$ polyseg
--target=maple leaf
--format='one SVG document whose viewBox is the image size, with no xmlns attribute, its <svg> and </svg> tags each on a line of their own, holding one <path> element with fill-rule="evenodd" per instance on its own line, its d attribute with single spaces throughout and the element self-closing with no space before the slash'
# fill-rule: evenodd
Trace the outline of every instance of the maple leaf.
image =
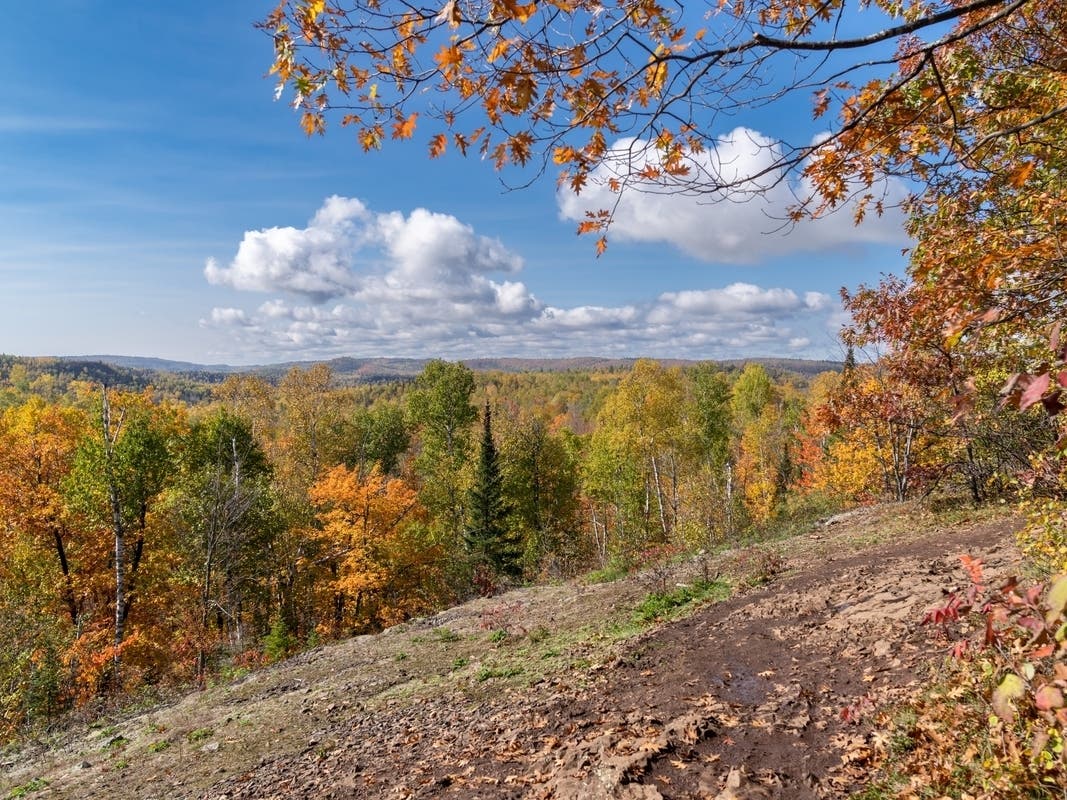
<svg viewBox="0 0 1067 800">
<path fill-rule="evenodd" d="M 432 137 L 430 142 L 429 153 L 431 158 L 436 158 L 442 155 L 445 151 L 447 147 L 447 137 L 443 134 L 439 133 Z"/>
<path fill-rule="evenodd" d="M 302 114 L 301 123 L 303 129 L 308 136 L 316 134 L 323 135 L 325 132 L 325 120 L 322 114 L 309 111 Z"/>
<path fill-rule="evenodd" d="M 1043 399 L 1043 395 L 1050 385 L 1050 374 L 1046 372 L 1032 377 L 1021 394 L 1019 401 L 1019 408 L 1022 412 Z"/>
<path fill-rule="evenodd" d="M 487 62 L 491 64 L 504 56 L 511 47 L 511 41 L 508 39 L 502 39 L 496 43 L 487 58 Z"/>
<path fill-rule="evenodd" d="M 524 24 L 530 20 L 536 12 L 537 8 L 537 3 L 533 2 L 525 5 L 519 5 L 515 4 L 510 7 L 515 19 Z"/>
<path fill-rule="evenodd" d="M 1008 175 L 1008 184 L 1017 189 L 1022 187 L 1026 182 L 1034 170 L 1035 166 L 1035 161 L 1026 161 L 1020 165 Z"/>
<path fill-rule="evenodd" d="M 459 66 L 463 63 L 464 58 L 462 50 L 458 46 L 454 45 L 443 45 L 434 56 L 434 60 L 438 66 L 439 71 L 446 80 L 455 75 Z"/>
<path fill-rule="evenodd" d="M 392 134 L 394 139 L 409 139 L 413 135 L 416 125 L 418 114 L 416 111 L 406 118 L 398 118 L 394 124 Z"/>
<path fill-rule="evenodd" d="M 959 557 L 962 565 L 967 572 L 972 582 L 977 585 L 981 585 L 983 578 L 983 563 L 981 559 L 972 557 L 966 554 L 964 554 Z"/>
</svg>

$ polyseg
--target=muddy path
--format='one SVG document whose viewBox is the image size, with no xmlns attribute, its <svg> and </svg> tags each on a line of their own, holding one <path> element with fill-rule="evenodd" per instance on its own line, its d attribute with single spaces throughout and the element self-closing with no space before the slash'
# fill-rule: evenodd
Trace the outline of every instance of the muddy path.
<svg viewBox="0 0 1067 800">
<path fill-rule="evenodd" d="M 592 585 L 577 583 L 532 587 L 477 601 L 387 631 L 315 649 L 265 670 L 155 707 L 63 730 L 0 755 L 0 795 L 77 800 L 236 800 L 240 798 L 712 798 L 716 800 L 844 798 L 863 784 L 875 707 L 913 693 L 947 649 L 918 624 L 924 610 L 965 579 L 957 557 L 964 552 L 982 558 L 993 575 L 1010 573 L 1019 559 L 1012 543 L 1016 520 L 984 513 L 950 524 L 916 507 L 886 506 L 853 512 L 795 538 L 682 565 L 677 573 Z M 742 579 L 752 568 L 768 581 L 668 624 L 634 624 L 634 609 L 655 582 L 688 581 L 710 570 Z M 761 574 L 766 555 L 778 573 Z"/>
<path fill-rule="evenodd" d="M 844 798 L 863 784 L 873 708 L 907 696 L 928 674 L 930 661 L 942 657 L 944 645 L 918 624 L 922 612 L 964 577 L 957 558 L 962 552 L 982 557 L 993 574 L 1009 572 L 1018 557 L 1011 544 L 1015 522 L 1003 520 L 875 547 L 855 555 L 813 554 L 791 576 L 760 589 L 702 609 L 687 619 L 662 626 L 628 642 L 613 662 L 580 677 L 558 676 L 530 688 L 494 697 L 444 696 L 414 706 L 348 718 L 300 755 L 269 760 L 239 777 L 216 784 L 204 798 L 377 797 L 736 798 Z"/>
</svg>

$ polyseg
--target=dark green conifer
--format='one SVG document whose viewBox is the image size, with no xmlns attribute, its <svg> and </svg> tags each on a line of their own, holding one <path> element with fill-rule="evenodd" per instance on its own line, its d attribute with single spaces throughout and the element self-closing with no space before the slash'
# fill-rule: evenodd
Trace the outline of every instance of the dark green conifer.
<svg viewBox="0 0 1067 800">
<path fill-rule="evenodd" d="M 516 577 L 521 575 L 522 544 L 517 535 L 509 529 L 507 522 L 509 510 L 503 494 L 503 483 L 491 426 L 491 411 L 487 401 L 483 417 L 483 431 L 475 480 L 469 494 L 469 523 L 464 535 L 466 547 L 473 563 L 491 569 L 495 574 Z"/>
<path fill-rule="evenodd" d="M 856 359 L 853 345 L 850 342 L 847 346 L 846 356 L 843 367 L 843 375 L 850 378 L 856 367 Z"/>
</svg>

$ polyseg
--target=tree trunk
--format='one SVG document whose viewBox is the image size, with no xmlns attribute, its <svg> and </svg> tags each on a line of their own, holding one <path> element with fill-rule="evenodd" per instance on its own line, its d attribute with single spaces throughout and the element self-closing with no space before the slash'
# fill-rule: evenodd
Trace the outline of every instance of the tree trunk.
<svg viewBox="0 0 1067 800">
<path fill-rule="evenodd" d="M 108 486 L 108 495 L 111 514 L 114 539 L 115 594 L 114 617 L 114 652 L 113 656 L 114 678 L 118 682 L 121 661 L 121 646 L 124 640 L 124 628 L 126 616 L 126 566 L 125 529 L 122 517 L 121 498 L 114 471 L 114 447 L 116 436 L 112 429 L 111 412 L 106 386 L 102 386 L 102 429 L 105 454 L 105 475 Z"/>
<path fill-rule="evenodd" d="M 78 610 L 73 588 L 73 583 L 65 550 L 62 533 L 58 527 L 52 530 L 56 552 L 59 560 L 64 581 L 63 596 L 72 625 L 77 625 L 78 619 Z"/>
<path fill-rule="evenodd" d="M 658 462 L 656 456 L 652 455 L 651 460 L 658 510 L 659 519 L 664 541 L 666 541 L 669 535 L 669 531 L 665 513 L 663 493 L 659 471 Z"/>
</svg>

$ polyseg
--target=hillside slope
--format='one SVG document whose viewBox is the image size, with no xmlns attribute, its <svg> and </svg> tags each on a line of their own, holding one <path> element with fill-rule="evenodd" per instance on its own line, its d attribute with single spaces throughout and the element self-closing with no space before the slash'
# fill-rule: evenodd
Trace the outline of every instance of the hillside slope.
<svg viewBox="0 0 1067 800">
<path fill-rule="evenodd" d="M 449 797 L 816 798 L 846 797 L 865 778 L 870 708 L 912 693 L 937 645 L 918 624 L 921 613 L 964 576 L 956 557 L 964 552 L 983 557 L 993 575 L 1009 571 L 1017 560 L 1010 518 L 978 519 L 946 527 L 917 509 L 894 506 L 853 512 L 834 524 L 779 544 L 687 564 L 680 573 L 603 584 L 536 587 L 473 602 L 386 632 L 316 649 L 274 667 L 103 727 L 68 732 L 55 740 L 3 756 L 0 796 L 23 790 L 32 798 L 252 798 Z M 687 581 L 703 571 L 730 573 L 741 584 L 768 577 L 777 565 L 776 553 L 783 555 L 785 571 L 720 603 L 706 605 L 680 621 L 649 627 L 634 622 L 633 609 L 655 582 Z"/>
</svg>

